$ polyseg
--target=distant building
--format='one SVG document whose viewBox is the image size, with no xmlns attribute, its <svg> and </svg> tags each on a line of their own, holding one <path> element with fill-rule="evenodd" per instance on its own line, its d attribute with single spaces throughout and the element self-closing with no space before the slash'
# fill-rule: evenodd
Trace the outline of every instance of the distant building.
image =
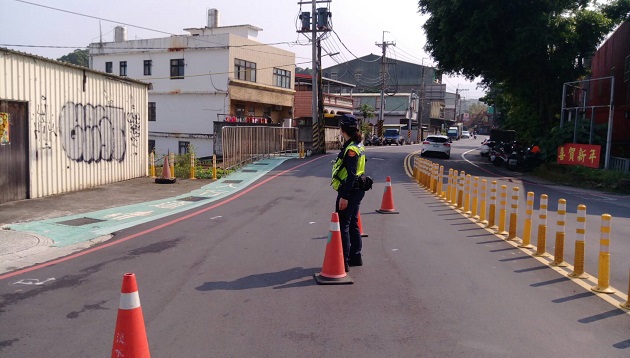
<svg viewBox="0 0 630 358">
<path fill-rule="evenodd" d="M 295 54 L 272 46 L 262 44 L 255 40 L 261 29 L 251 25 L 219 26 L 217 10 L 211 8 L 208 12 L 208 23 L 206 27 L 184 29 L 190 34 L 143 40 L 126 40 L 126 29 L 120 27 L 116 29 L 115 42 L 93 43 L 89 46 L 91 68 L 106 72 L 150 82 L 153 86 L 149 93 L 149 147 L 161 155 L 168 151 L 182 153 L 187 152 L 190 144 L 194 146 L 198 158 L 213 155 L 213 139 L 218 133 L 214 133 L 214 122 L 230 121 L 282 125 L 292 117 L 294 94 L 294 85 Z"/>
</svg>

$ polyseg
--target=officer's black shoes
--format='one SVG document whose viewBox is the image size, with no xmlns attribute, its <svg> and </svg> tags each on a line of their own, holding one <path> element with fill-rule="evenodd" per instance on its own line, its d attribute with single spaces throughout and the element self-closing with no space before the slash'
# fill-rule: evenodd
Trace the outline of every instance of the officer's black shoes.
<svg viewBox="0 0 630 358">
<path fill-rule="evenodd" d="M 352 267 L 355 266 L 362 266 L 363 264 L 362 257 L 360 256 L 351 256 L 348 261 L 348 265 Z"/>
<path fill-rule="evenodd" d="M 349 265 L 348 261 L 344 261 L 345 272 L 349 272 Z"/>
</svg>

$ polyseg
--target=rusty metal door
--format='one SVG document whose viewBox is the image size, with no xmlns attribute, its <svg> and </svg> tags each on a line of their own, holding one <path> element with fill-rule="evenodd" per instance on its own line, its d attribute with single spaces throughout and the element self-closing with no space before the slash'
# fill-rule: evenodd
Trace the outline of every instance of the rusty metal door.
<svg viewBox="0 0 630 358">
<path fill-rule="evenodd" d="M 0 100 L 0 204 L 6 202 L 19 200 L 29 198 L 29 187 L 28 134 L 28 103 L 24 102 L 8 101 Z"/>
</svg>

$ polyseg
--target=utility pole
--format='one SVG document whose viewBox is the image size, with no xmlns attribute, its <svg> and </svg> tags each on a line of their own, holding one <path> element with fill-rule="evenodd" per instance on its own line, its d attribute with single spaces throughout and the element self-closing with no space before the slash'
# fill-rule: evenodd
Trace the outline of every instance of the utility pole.
<svg viewBox="0 0 630 358">
<path fill-rule="evenodd" d="M 384 112 L 385 105 L 384 104 L 384 96 L 386 80 L 385 81 L 386 57 L 386 52 L 387 46 L 396 46 L 394 42 L 386 42 L 384 38 L 385 33 L 389 31 L 383 31 L 382 43 L 376 43 L 376 45 L 382 48 L 381 69 L 381 83 L 380 102 L 379 119 L 377 123 L 377 132 L 379 137 L 383 137 Z"/>
</svg>

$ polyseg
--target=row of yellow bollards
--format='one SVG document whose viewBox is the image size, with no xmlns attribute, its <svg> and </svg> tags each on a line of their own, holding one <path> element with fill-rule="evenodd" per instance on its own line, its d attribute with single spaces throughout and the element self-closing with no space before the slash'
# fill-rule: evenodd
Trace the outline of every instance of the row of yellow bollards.
<svg viewBox="0 0 630 358">
<path fill-rule="evenodd" d="M 497 212 L 497 181 L 490 182 L 490 198 L 486 202 L 487 181 L 450 168 L 445 179 L 444 167 L 423 158 L 416 157 L 414 162 L 413 176 L 417 183 L 428 190 L 454 209 L 493 232 L 513 241 L 520 240 L 519 247 L 533 249 L 531 242 L 535 193 L 527 191 L 526 200 L 525 219 L 523 223 L 523 238 L 517 238 L 519 187 L 513 187 L 508 214 L 508 193 L 506 184 L 499 187 L 499 204 Z M 601 217 L 601 233 L 597 285 L 591 288 L 594 292 L 605 293 L 614 293 L 615 291 L 610 285 L 610 254 L 609 250 L 610 240 L 611 216 L 604 213 Z M 585 270 L 586 205 L 580 204 L 577 208 L 576 224 L 575 259 L 574 270 L 568 277 L 583 279 L 589 277 Z M 566 212 L 566 199 L 559 199 L 558 204 L 555 239 L 554 259 L 549 265 L 563 268 L 569 265 L 564 259 Z M 536 248 L 533 255 L 539 257 L 549 256 L 546 249 L 548 197 L 545 193 L 540 198 Z M 620 306 L 630 310 L 630 298 Z M 446 188 L 442 187 L 446 178 Z M 630 279 L 628 293 L 630 295 Z"/>
</svg>

